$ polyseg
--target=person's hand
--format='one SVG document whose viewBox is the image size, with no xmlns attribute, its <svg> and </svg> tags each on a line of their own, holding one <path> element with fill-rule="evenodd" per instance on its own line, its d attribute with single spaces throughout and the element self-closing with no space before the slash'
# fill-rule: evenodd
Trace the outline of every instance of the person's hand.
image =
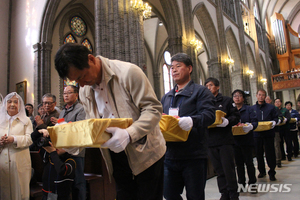
<svg viewBox="0 0 300 200">
<path fill-rule="evenodd" d="M 49 141 L 50 146 L 48 146 L 42 147 L 49 153 L 56 151 L 56 148 L 54 148 L 52 143 L 50 142 Z"/>
<path fill-rule="evenodd" d="M 56 124 L 58 119 L 59 118 L 51 117 L 50 120 L 52 123 L 52 124 Z"/>
<path fill-rule="evenodd" d="M 298 118 L 295 118 L 296 122 L 298 122 Z"/>
<path fill-rule="evenodd" d="M 286 124 L 287 120 L 287 118 L 284 118 L 283 123 Z"/>
<path fill-rule="evenodd" d="M 247 122 L 248 123 L 244 123 L 248 126 L 244 126 L 242 127 L 244 132 L 247 133 L 249 133 L 252 129 L 253 131 L 253 125 L 252 124 Z"/>
<path fill-rule="evenodd" d="M 105 147 L 116 153 L 118 153 L 124 150 L 130 141 L 130 137 L 127 131 L 124 129 L 119 128 L 115 127 L 108 127 L 105 131 L 112 134 L 112 137 L 102 145 L 101 146 L 101 147 Z"/>
<path fill-rule="evenodd" d="M 278 121 L 276 125 L 279 125 L 281 123 L 281 119 L 278 119 Z M 273 122 L 273 121 L 272 120 L 272 122 Z M 276 123 L 276 122 L 275 121 L 275 123 Z"/>
<path fill-rule="evenodd" d="M 180 128 L 186 131 L 189 131 L 193 126 L 193 121 L 191 117 L 182 117 L 178 119 L 180 120 L 179 121 L 178 124 Z"/>
<path fill-rule="evenodd" d="M 37 126 L 42 125 L 40 124 L 44 124 L 44 123 L 40 116 L 38 114 L 36 117 L 35 115 L 35 120 L 37 124 Z"/>
<path fill-rule="evenodd" d="M 229 123 L 228 119 L 223 117 L 222 118 L 222 124 L 216 125 L 216 127 L 226 127 Z"/>
<path fill-rule="evenodd" d="M 15 142 L 14 141 L 14 137 L 12 136 L 7 136 L 7 134 L 5 134 L 5 135 L 1 137 L 0 141 L 0 145 L 3 145 L 1 146 L 8 144 Z"/>
<path fill-rule="evenodd" d="M 37 131 L 42 134 L 43 134 L 43 137 L 49 137 L 49 133 L 47 129 L 41 129 Z"/>
<path fill-rule="evenodd" d="M 274 121 L 270 121 L 272 122 L 272 126 L 271 129 L 272 129 L 276 126 L 276 122 Z M 281 120 L 279 118 L 279 124 Z"/>
</svg>

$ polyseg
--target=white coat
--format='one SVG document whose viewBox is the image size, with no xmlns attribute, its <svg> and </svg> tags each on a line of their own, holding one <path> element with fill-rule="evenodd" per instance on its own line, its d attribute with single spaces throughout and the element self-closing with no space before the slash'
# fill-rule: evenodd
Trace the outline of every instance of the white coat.
<svg viewBox="0 0 300 200">
<path fill-rule="evenodd" d="M 28 120 L 25 124 L 17 118 L 12 122 L 11 127 L 9 127 L 9 122 L 3 123 L 0 127 L 0 138 L 6 134 L 9 136 L 15 136 L 18 144 L 13 144 L 5 145 L 2 150 L 0 154 L 0 200 L 29 200 L 30 194 L 30 188 L 29 188 L 31 176 L 31 161 L 29 147 L 32 143 L 31 136 L 30 136 L 33 131 L 31 122 L 29 118 L 27 118 Z"/>
</svg>

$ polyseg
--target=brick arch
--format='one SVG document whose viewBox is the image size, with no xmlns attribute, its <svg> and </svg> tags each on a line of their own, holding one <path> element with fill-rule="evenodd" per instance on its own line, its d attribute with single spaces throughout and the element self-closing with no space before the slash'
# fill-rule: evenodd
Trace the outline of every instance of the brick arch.
<svg viewBox="0 0 300 200">
<path fill-rule="evenodd" d="M 175 0 L 161 0 L 160 2 L 164 12 L 167 25 L 166 27 L 167 29 L 168 37 L 169 35 L 168 40 L 169 50 L 172 55 L 178 52 L 182 52 L 183 51 L 182 47 L 182 43 L 183 31 L 180 13 L 181 13 L 179 7 L 178 2 Z"/>
<path fill-rule="evenodd" d="M 248 42 L 246 45 L 246 51 L 247 61 L 248 69 L 253 71 L 254 73 L 252 77 L 249 77 L 250 87 L 250 92 L 252 103 L 253 105 L 256 101 L 256 97 L 255 95 L 257 91 L 258 86 L 257 83 L 257 74 L 255 62 L 255 58 L 253 52 L 253 51 L 250 46 Z"/>
<path fill-rule="evenodd" d="M 230 26 L 226 29 L 225 33 L 227 45 L 229 49 L 230 53 L 231 56 L 234 61 L 234 63 L 232 66 L 231 78 L 232 90 L 239 89 L 245 89 L 240 87 L 244 86 L 243 85 L 243 80 L 242 82 L 243 74 L 242 64 L 241 60 L 240 51 L 236 37 L 233 32 L 231 27 Z"/>
<path fill-rule="evenodd" d="M 208 51 L 209 51 L 208 55 L 210 56 L 209 59 L 216 59 L 219 57 L 220 53 L 220 49 L 218 35 L 211 17 L 204 3 L 202 2 L 195 6 L 193 13 L 197 18 L 199 22 L 202 27 L 203 31 L 205 35 L 205 38 L 207 42 Z"/>
</svg>

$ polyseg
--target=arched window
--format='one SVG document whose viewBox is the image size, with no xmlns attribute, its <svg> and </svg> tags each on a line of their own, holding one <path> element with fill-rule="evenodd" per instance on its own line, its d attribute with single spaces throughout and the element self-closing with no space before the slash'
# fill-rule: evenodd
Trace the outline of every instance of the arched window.
<svg viewBox="0 0 300 200">
<path fill-rule="evenodd" d="M 76 39 L 74 38 L 72 34 L 68 34 L 65 38 L 64 40 L 64 44 L 69 43 L 76 43 Z"/>
<path fill-rule="evenodd" d="M 93 51 L 92 46 L 88 39 L 87 38 L 83 40 L 81 44 L 85 46 L 89 49 L 92 54 Z"/>
<path fill-rule="evenodd" d="M 171 83 L 170 72 L 169 74 L 170 70 L 169 71 L 168 67 L 165 63 L 163 66 L 163 74 L 164 86 L 164 90 L 165 94 L 171 90 Z"/>
<path fill-rule="evenodd" d="M 256 1 L 254 4 L 253 11 L 255 18 L 259 21 L 260 21 L 259 18 L 259 14 L 258 9 Z"/>
</svg>

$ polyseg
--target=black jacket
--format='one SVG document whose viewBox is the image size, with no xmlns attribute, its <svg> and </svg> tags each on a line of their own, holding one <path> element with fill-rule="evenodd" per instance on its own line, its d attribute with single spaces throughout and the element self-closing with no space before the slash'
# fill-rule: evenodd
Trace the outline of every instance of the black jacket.
<svg viewBox="0 0 300 200">
<path fill-rule="evenodd" d="M 217 93 L 219 94 L 215 97 L 216 101 L 215 108 L 216 110 L 220 110 L 226 113 L 225 119 L 226 117 L 230 123 L 225 127 L 222 127 L 210 128 L 208 132 L 208 146 L 211 147 L 225 145 L 234 144 L 234 139 L 232 133 L 232 126 L 236 125 L 240 120 L 240 116 L 239 112 L 236 107 L 233 106 L 233 102 L 232 98 L 226 96 L 222 96 L 222 93 Z"/>
<path fill-rule="evenodd" d="M 207 158 L 207 127 L 213 123 L 215 119 L 215 105 L 214 97 L 210 91 L 206 87 L 196 84 L 192 81 L 190 81 L 183 91 L 175 96 L 175 89 L 177 85 L 171 91 L 164 95 L 161 101 L 163 108 L 163 113 L 169 114 L 169 108 L 171 107 L 175 108 L 179 106 L 179 117 L 190 116 L 193 121 L 193 126 L 188 138 L 187 142 L 167 142 L 167 146 L 166 159 L 177 159 L 181 160 L 186 159 L 190 159 Z"/>
<path fill-rule="evenodd" d="M 256 129 L 258 124 L 258 120 L 256 114 L 251 106 L 245 105 L 245 103 L 239 111 L 241 120 L 239 121 L 242 123 L 251 123 L 253 126 L 253 130 L 252 129 L 248 134 L 244 135 L 240 135 L 234 136 L 235 144 L 238 145 L 245 145 L 252 146 L 254 145 L 253 132 L 254 129 Z"/>
<path fill-rule="evenodd" d="M 252 107 L 256 113 L 258 120 L 258 122 L 263 121 L 275 121 L 277 124 L 278 120 L 278 112 L 275 107 L 276 106 L 266 103 L 260 104 L 259 105 L 257 101 L 256 104 L 252 106 Z M 254 137 L 274 137 L 275 135 L 275 130 L 273 129 L 265 131 L 257 132 L 254 131 Z"/>
<path fill-rule="evenodd" d="M 44 169 L 42 178 L 43 184 L 43 192 L 44 196 L 47 196 L 49 192 L 58 194 L 58 200 L 68 200 L 70 196 L 72 189 L 72 185 L 74 180 L 75 174 L 76 162 L 72 159 L 70 154 L 66 153 L 59 156 L 56 151 L 50 153 L 49 155 L 44 148 L 40 148 L 39 152 L 43 160 L 44 165 Z M 37 142 L 37 140 L 41 134 L 36 129 L 31 135 L 33 142 Z"/>
</svg>

